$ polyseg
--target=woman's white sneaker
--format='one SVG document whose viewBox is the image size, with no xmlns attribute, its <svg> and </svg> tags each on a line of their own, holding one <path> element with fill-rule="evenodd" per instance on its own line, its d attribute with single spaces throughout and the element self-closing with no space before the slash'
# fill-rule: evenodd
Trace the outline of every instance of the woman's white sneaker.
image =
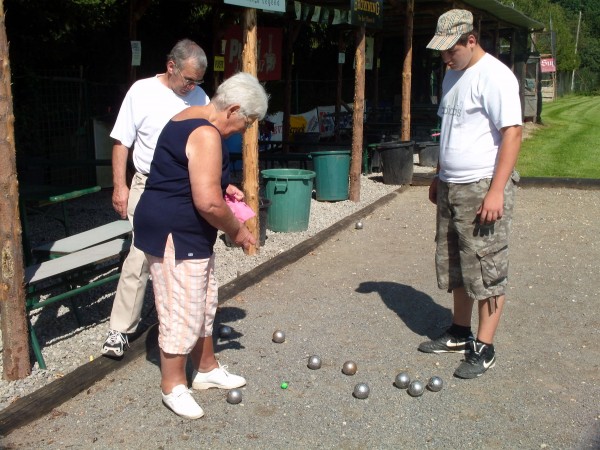
<svg viewBox="0 0 600 450">
<path fill-rule="evenodd" d="M 178 415 L 185 418 L 194 419 L 200 418 L 204 415 L 204 411 L 202 409 L 196 402 L 192 396 L 189 389 L 185 386 L 181 384 L 174 387 L 169 395 L 162 393 L 162 399 L 164 404 L 170 409 Z"/>
<path fill-rule="evenodd" d="M 194 370 L 192 380 L 192 388 L 199 390 L 203 390 L 211 388 L 230 389 L 242 387 L 246 384 L 246 380 L 240 376 L 232 374 L 227 371 L 227 366 L 223 366 L 219 365 L 219 367 L 214 369 L 209 372 L 204 373 Z"/>
</svg>

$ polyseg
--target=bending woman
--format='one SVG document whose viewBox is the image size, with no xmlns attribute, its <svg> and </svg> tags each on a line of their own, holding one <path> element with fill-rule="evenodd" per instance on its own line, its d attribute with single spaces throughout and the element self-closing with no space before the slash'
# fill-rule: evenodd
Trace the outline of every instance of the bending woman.
<svg viewBox="0 0 600 450">
<path fill-rule="evenodd" d="M 229 183 L 229 155 L 223 140 L 233 134 L 242 132 L 266 114 L 269 97 L 256 78 L 248 73 L 238 73 L 221 84 L 209 105 L 189 107 L 173 117 L 164 128 L 159 138 L 145 190 L 137 206 L 134 221 L 134 246 L 145 252 L 150 265 L 159 322 L 159 342 L 161 362 L 161 384 L 163 403 L 178 415 L 193 419 L 201 417 L 204 411 L 196 402 L 188 389 L 185 368 L 189 353 L 194 369 L 192 383 L 193 389 L 207 389 L 213 387 L 229 389 L 245 385 L 245 378 L 227 372 L 226 366 L 220 366 L 214 355 L 212 335 L 214 318 L 218 302 L 213 249 L 218 229 L 222 230 L 237 244 L 245 248 L 255 244 L 255 239 L 246 227 L 236 219 L 224 199 L 225 192 L 238 196 L 242 193 Z"/>
</svg>

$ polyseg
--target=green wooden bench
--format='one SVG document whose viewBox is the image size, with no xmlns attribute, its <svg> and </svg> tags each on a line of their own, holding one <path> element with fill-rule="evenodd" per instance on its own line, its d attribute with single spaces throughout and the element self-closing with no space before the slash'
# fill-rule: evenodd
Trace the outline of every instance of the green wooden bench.
<svg viewBox="0 0 600 450">
<path fill-rule="evenodd" d="M 36 261 L 48 259 L 52 259 L 72 253 L 118 238 L 124 238 L 129 236 L 132 230 L 131 223 L 127 220 L 118 220 L 89 230 L 54 241 L 49 242 L 39 245 L 32 249 Z"/>
<path fill-rule="evenodd" d="M 30 312 L 73 297 L 88 290 L 118 279 L 122 262 L 130 247 L 131 241 L 127 239 L 117 238 L 53 259 L 29 266 L 25 270 L 25 283 L 27 291 L 26 302 L 26 309 L 32 347 L 40 368 L 46 370 L 46 366 L 35 331 L 29 316 Z M 76 306 L 72 304 L 72 309 L 78 321 L 80 321 Z"/>
</svg>

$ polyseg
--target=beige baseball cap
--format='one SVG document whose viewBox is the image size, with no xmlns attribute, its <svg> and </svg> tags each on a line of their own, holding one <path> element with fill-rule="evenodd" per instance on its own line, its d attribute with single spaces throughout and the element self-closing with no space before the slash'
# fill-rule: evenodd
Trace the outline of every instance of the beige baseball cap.
<svg viewBox="0 0 600 450">
<path fill-rule="evenodd" d="M 454 9 L 445 13 L 439 17 L 436 29 L 435 35 L 426 47 L 430 49 L 443 51 L 452 48 L 463 34 L 473 31 L 473 16 L 471 12 L 467 10 L 458 9 Z"/>
</svg>

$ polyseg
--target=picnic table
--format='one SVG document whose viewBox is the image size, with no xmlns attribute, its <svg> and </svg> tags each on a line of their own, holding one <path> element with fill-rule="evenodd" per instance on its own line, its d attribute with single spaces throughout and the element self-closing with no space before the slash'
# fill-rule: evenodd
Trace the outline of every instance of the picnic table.
<svg viewBox="0 0 600 450">
<path fill-rule="evenodd" d="M 118 220 L 75 234 L 71 231 L 66 205 L 68 201 L 100 191 L 100 186 L 69 186 L 25 185 L 20 188 L 19 204 L 23 233 L 23 245 L 25 265 L 26 308 L 28 325 L 33 352 L 41 369 L 46 368 L 40 344 L 31 321 L 30 312 L 67 299 L 80 327 L 81 323 L 74 297 L 89 290 L 117 280 L 120 275 L 120 267 L 131 245 L 131 225 L 128 220 Z M 37 220 L 53 219 L 59 222 L 64 229 L 64 238 L 40 244 L 32 248 L 29 224 L 32 214 L 38 215 Z M 56 214 L 56 208 L 60 208 L 60 213 Z"/>
<path fill-rule="evenodd" d="M 96 185 L 90 186 L 62 186 L 40 185 L 22 185 L 19 190 L 19 205 L 23 239 L 23 248 L 26 266 L 31 263 L 31 244 L 29 226 L 29 218 L 30 214 L 38 214 L 44 218 L 52 218 L 62 224 L 66 236 L 71 235 L 66 204 L 67 201 L 100 191 L 101 187 Z M 60 215 L 55 215 L 54 212 L 58 206 L 61 210 Z"/>
</svg>

